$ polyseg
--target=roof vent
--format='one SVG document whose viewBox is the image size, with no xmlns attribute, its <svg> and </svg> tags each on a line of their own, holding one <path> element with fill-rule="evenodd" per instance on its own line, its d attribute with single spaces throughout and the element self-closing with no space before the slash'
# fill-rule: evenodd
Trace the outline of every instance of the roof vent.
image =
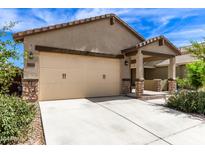
<svg viewBox="0 0 205 154">
<path fill-rule="evenodd" d="M 159 41 L 159 46 L 163 46 L 164 45 L 164 41 L 165 40 L 161 39 Z"/>
<path fill-rule="evenodd" d="M 115 22 L 115 18 L 114 17 L 110 17 L 110 25 L 114 25 Z"/>
</svg>

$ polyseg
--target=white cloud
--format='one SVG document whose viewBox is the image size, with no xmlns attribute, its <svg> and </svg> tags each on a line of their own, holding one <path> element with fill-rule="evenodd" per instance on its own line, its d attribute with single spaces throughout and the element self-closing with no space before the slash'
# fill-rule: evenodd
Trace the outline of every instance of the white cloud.
<svg viewBox="0 0 205 154">
<path fill-rule="evenodd" d="M 48 9 L 32 9 L 31 12 L 31 14 L 45 22 L 45 24 L 49 25 L 59 23 L 68 22 L 69 19 L 70 21 L 69 16 L 66 12 L 65 14 L 64 11 L 60 9 L 57 11 L 52 11 Z"/>
<path fill-rule="evenodd" d="M 25 15 L 21 15 L 24 14 L 24 13 L 20 12 L 16 9 L 0 9 L 1 13 L 0 14 L 1 24 L 5 21 L 12 20 L 22 21 L 22 24 L 18 26 L 18 30 L 22 29 L 23 30 L 24 30 L 30 27 L 33 28 L 39 26 L 40 26 L 59 23 L 64 22 L 68 22 L 66 21 L 80 19 L 95 16 L 110 13 L 114 13 L 120 16 L 121 18 L 130 23 L 135 22 L 140 22 L 140 20 L 144 19 L 148 19 L 153 22 L 162 25 L 166 25 L 172 19 L 178 17 L 183 18 L 187 16 L 193 15 L 194 11 L 193 9 L 174 9 L 170 10 L 164 9 L 119 9 L 99 8 L 96 8 L 92 9 L 80 9 L 76 11 L 78 12 L 73 13 L 67 9 L 65 14 L 65 9 L 49 10 L 51 9 L 35 9 L 25 10 Z M 36 18 L 43 20 L 41 21 L 34 18 Z"/>
<path fill-rule="evenodd" d="M 118 15 L 121 15 L 126 13 L 129 12 L 129 9 L 117 9 L 101 8 L 95 8 L 93 9 L 79 9 L 76 13 L 72 15 L 72 18 L 73 20 L 86 18 L 96 16 L 105 14 L 114 13 Z"/>
<path fill-rule="evenodd" d="M 17 17 L 18 18 L 17 14 L 17 10 L 13 9 L 12 10 L 8 9 L 1 9 L 0 12 L 1 12 L 0 15 L 0 22 L 1 20 L 0 25 L 1 27 L 10 21 L 16 21 Z"/>
<path fill-rule="evenodd" d="M 11 21 L 18 21 L 19 23 L 14 27 L 13 31 L 21 31 L 25 30 L 30 29 L 41 27 L 55 24 L 60 23 L 67 22 L 70 20 L 69 15 L 65 14 L 64 14 L 62 9 L 60 9 L 57 11 L 51 11 L 47 9 L 34 9 L 26 10 L 22 11 L 21 9 L 0 9 L 0 27 L 4 26 L 7 23 Z"/>
<path fill-rule="evenodd" d="M 187 30 L 182 30 L 177 32 L 169 33 L 169 35 L 167 36 L 172 37 L 179 37 L 177 38 L 181 37 L 188 36 L 196 37 L 197 36 L 198 37 L 200 35 L 204 35 L 205 37 L 205 28 L 203 28 L 193 29 L 195 28 Z M 196 35 L 197 34 L 199 35 Z"/>
<path fill-rule="evenodd" d="M 167 15 L 169 16 L 164 16 L 159 19 L 159 22 L 163 25 L 164 25 L 168 24 L 171 19 L 175 18 L 175 16 L 173 15 Z"/>
<path fill-rule="evenodd" d="M 200 42 L 204 40 L 205 34 L 205 25 L 198 25 L 196 26 L 191 26 L 185 27 L 177 31 L 174 31 L 167 34 L 165 35 L 170 39 L 174 41 L 172 42 L 178 46 L 182 46 L 185 45 L 190 44 L 191 41 L 198 41 Z"/>
<path fill-rule="evenodd" d="M 20 22 L 14 27 L 14 31 L 19 31 L 27 29 L 25 28 L 30 28 L 32 24 L 33 25 L 34 24 L 35 25 L 39 23 L 32 21 L 34 19 L 30 18 L 23 18 L 23 16 L 19 14 L 18 10 L 16 9 L 0 9 L 0 22 L 1 20 L 0 25 L 0 27 L 4 26 L 7 23 L 11 21 L 14 22 Z"/>
</svg>

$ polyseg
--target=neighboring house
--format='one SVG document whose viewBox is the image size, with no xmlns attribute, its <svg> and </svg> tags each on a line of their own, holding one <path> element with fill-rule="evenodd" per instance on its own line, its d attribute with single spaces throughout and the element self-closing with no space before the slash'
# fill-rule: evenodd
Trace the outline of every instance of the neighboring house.
<svg viewBox="0 0 205 154">
<path fill-rule="evenodd" d="M 181 54 L 180 50 L 173 45 L 168 39 L 163 36 L 152 38 L 147 40 L 118 17 L 113 14 L 105 14 L 107 15 L 98 16 L 61 24 L 35 29 L 25 31 L 14 34 L 13 36 L 15 40 L 23 42 L 25 50 L 28 51 L 28 57 L 24 63 L 23 92 L 23 97 L 31 101 L 42 100 L 50 100 L 76 98 L 90 97 L 109 96 L 124 94 L 127 94 L 131 92 L 131 81 L 135 81 L 136 97 L 142 97 L 144 86 L 144 64 L 148 62 L 164 59 L 169 59 L 168 80 L 168 89 L 171 93 L 176 89 L 175 74 L 175 56 L 180 55 Z"/>
</svg>

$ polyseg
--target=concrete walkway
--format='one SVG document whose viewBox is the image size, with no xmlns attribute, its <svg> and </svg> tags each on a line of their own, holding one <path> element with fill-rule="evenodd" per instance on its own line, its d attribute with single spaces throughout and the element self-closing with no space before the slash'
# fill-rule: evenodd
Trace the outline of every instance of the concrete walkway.
<svg viewBox="0 0 205 154">
<path fill-rule="evenodd" d="M 163 100 L 155 100 L 146 102 L 126 97 L 108 97 L 84 99 L 77 99 L 53 101 L 45 101 L 40 103 L 45 136 L 47 144 L 166 144 L 205 144 L 205 120 L 167 108 L 163 106 Z"/>
</svg>

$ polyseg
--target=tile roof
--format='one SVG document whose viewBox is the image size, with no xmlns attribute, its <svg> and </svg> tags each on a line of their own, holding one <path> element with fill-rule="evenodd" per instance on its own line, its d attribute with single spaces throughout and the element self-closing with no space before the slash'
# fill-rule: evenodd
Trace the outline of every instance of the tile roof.
<svg viewBox="0 0 205 154">
<path fill-rule="evenodd" d="M 117 21 L 123 25 L 130 31 L 134 34 L 142 41 L 144 41 L 145 40 L 143 36 L 142 36 L 132 28 L 125 22 L 118 17 L 117 15 L 113 14 L 104 14 L 106 15 L 97 16 L 83 19 L 77 20 L 70 22 L 59 24 L 49 26 L 45 27 L 37 28 L 20 32 L 13 34 L 13 38 L 17 41 L 23 41 L 24 37 L 26 36 L 35 34 L 49 31 L 54 30 L 55 30 L 68 27 L 77 25 L 91 22 L 96 21 L 107 18 L 112 18 L 112 17 L 116 19 Z"/>
<path fill-rule="evenodd" d="M 133 47 L 122 50 L 122 53 L 126 53 L 131 51 L 131 53 L 133 49 L 137 49 L 150 44 L 154 42 L 158 41 L 162 39 L 173 49 L 174 49 L 174 50 L 177 54 L 181 55 L 181 51 L 174 45 L 165 37 L 163 35 L 159 35 L 161 36 L 154 37 L 146 40 L 137 44 Z"/>
</svg>

